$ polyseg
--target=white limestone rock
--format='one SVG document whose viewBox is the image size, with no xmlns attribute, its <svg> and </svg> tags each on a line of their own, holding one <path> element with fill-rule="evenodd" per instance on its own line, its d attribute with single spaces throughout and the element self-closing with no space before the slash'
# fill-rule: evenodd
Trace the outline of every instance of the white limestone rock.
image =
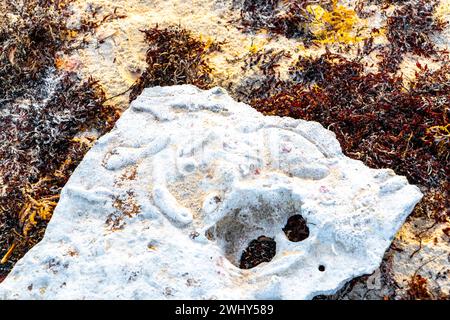
<svg viewBox="0 0 450 320">
<path fill-rule="evenodd" d="M 344 156 L 334 134 L 317 123 L 285 118 L 264 116 L 247 105 L 236 102 L 221 88 L 203 91 L 191 86 L 147 88 L 122 116 L 113 131 L 99 139 L 76 170 L 63 190 L 60 200 L 43 240 L 26 254 L 0 286 L 0 299 L 309 299 L 320 294 L 332 294 L 351 278 L 373 272 L 379 265 L 396 232 L 422 196 L 418 188 L 408 184 L 404 177 L 396 176 L 392 170 L 375 170 Z M 276 240 L 276 254 L 272 260 L 247 270 L 239 269 L 239 258 L 249 242 L 263 234 Z M 297 214 L 306 219 L 310 236 L 301 242 L 291 242 L 282 230 L 288 218 Z"/>
</svg>

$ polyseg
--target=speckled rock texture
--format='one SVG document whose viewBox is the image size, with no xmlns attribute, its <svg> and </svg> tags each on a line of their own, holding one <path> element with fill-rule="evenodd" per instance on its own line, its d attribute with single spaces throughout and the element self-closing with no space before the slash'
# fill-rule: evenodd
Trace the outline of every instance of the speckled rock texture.
<svg viewBox="0 0 450 320">
<path fill-rule="evenodd" d="M 60 200 L 43 240 L 26 254 L 0 286 L 0 299 L 310 299 L 317 295 L 334 293 L 345 283 L 355 277 L 373 272 L 379 265 L 394 236 L 421 197 L 420 190 L 389 169 L 375 170 L 344 156 L 334 134 L 317 123 L 287 118 L 263 116 L 247 105 L 234 101 L 221 87 L 203 91 L 191 86 L 147 88 L 122 116 L 113 131 L 99 139 L 76 170 L 63 190 Z M 275 256 L 268 262 L 263 262 L 250 269 L 240 269 L 240 260 L 249 243 L 261 236 L 269 237 L 276 242 Z M 293 243 L 283 229 L 291 216 L 301 216 L 309 229 L 305 239 Z"/>
</svg>

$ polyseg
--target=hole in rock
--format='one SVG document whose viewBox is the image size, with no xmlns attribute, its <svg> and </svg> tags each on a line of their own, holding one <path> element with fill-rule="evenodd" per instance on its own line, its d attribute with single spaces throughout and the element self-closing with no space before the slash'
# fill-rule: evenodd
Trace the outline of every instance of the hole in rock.
<svg viewBox="0 0 450 320">
<path fill-rule="evenodd" d="M 263 186 L 264 180 L 261 184 L 255 183 L 247 188 L 235 190 L 223 197 L 214 215 L 220 218 L 210 227 L 206 231 L 207 238 L 221 248 L 224 256 L 235 266 L 246 269 L 251 268 L 262 262 L 273 260 L 275 253 L 275 238 L 282 235 L 282 227 L 290 217 L 301 213 L 301 201 L 290 190 L 283 188 L 276 188 Z M 261 238 L 264 234 L 266 239 Z"/>
<path fill-rule="evenodd" d="M 276 253 L 276 243 L 273 238 L 267 237 L 263 235 L 251 241 L 247 248 L 243 252 L 241 258 L 239 267 L 242 269 L 249 269 L 255 267 L 263 262 L 270 262 Z"/>
<path fill-rule="evenodd" d="M 320 272 L 324 272 L 325 270 L 325 266 L 323 265 L 319 265 L 318 269 L 319 269 Z"/>
<path fill-rule="evenodd" d="M 302 216 L 297 214 L 290 217 L 289 218 L 284 228 L 282 229 L 289 240 L 293 242 L 297 242 L 302 241 L 309 237 L 309 229 L 307 225 L 306 221 Z"/>
</svg>

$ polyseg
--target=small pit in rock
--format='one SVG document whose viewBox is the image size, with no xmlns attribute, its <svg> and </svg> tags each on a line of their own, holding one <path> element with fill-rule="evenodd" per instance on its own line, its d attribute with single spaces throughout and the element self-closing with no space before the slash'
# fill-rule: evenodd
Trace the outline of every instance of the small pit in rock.
<svg viewBox="0 0 450 320">
<path fill-rule="evenodd" d="M 284 228 L 282 229 L 289 240 L 293 242 L 299 242 L 304 240 L 309 237 L 309 229 L 307 225 L 306 220 L 300 215 L 292 215 L 288 220 Z"/>
<path fill-rule="evenodd" d="M 276 243 L 273 238 L 267 237 L 263 235 L 251 241 L 248 247 L 243 251 L 240 262 L 240 269 L 250 269 L 258 265 L 263 262 L 270 262 L 276 253 Z"/>
<path fill-rule="evenodd" d="M 319 269 L 320 272 L 324 272 L 325 270 L 325 266 L 323 265 L 319 265 L 318 269 Z"/>
</svg>

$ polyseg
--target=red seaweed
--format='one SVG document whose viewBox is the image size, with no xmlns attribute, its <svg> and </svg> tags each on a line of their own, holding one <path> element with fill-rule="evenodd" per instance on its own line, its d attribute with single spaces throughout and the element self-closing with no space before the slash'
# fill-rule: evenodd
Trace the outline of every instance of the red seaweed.
<svg viewBox="0 0 450 320">
<path fill-rule="evenodd" d="M 133 86 L 130 95 L 130 101 L 133 101 L 142 91 L 145 87 L 174 85 L 185 84 L 192 84 L 204 89 L 209 88 L 212 82 L 211 74 L 212 68 L 207 64 L 206 55 L 209 53 L 220 50 L 220 44 L 212 41 L 203 41 L 194 36 L 190 31 L 184 29 L 179 26 L 173 26 L 163 29 L 157 26 L 143 31 L 145 35 L 145 40 L 148 46 L 146 61 L 148 66 Z"/>
</svg>

